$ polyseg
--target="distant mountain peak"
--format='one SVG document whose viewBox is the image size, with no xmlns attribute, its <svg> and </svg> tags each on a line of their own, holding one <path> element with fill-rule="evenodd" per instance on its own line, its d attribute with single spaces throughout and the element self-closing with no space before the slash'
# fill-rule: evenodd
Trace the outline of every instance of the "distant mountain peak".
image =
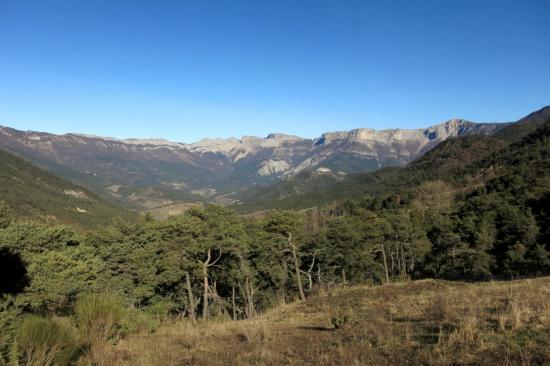
<svg viewBox="0 0 550 366">
<path fill-rule="evenodd" d="M 347 131 L 338 131 L 325 133 L 315 140 L 315 145 L 321 145 L 340 140 L 347 140 L 368 143 L 368 142 L 389 144 L 394 141 L 413 140 L 427 143 L 436 139 L 445 139 L 452 136 L 457 136 L 465 133 L 476 132 L 473 130 L 479 129 L 482 133 L 486 133 L 482 130 L 489 132 L 498 128 L 498 124 L 478 124 L 462 119 L 454 118 L 445 122 L 422 129 L 403 129 L 399 128 L 378 130 L 370 128 L 360 128 Z"/>
<path fill-rule="evenodd" d="M 170 141 L 165 139 L 157 138 L 143 138 L 145 139 L 131 138 L 121 139 L 112 137 L 108 137 L 86 134 L 69 133 L 65 136 L 76 136 L 86 138 L 98 139 L 98 140 L 118 142 L 130 145 L 145 145 L 164 146 L 181 147 L 186 146 L 186 144 Z"/>
<path fill-rule="evenodd" d="M 303 138 L 297 136 L 280 133 L 270 133 L 266 138 L 266 139 L 277 140 L 302 140 Z"/>
</svg>

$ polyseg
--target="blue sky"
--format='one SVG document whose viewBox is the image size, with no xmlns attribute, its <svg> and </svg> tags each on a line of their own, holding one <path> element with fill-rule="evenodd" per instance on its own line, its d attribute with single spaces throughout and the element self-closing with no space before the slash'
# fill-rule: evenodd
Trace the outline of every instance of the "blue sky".
<svg viewBox="0 0 550 366">
<path fill-rule="evenodd" d="M 312 138 L 325 131 L 344 130 L 360 127 L 383 128 L 421 128 L 456 116 L 477 121 L 503 121 L 514 120 L 550 103 L 550 0 L 503 1 L 479 0 L 326 1 L 320 0 L 183 1 L 97 0 L 38 1 L 0 0 L 0 124 L 20 129 L 42 130 L 56 133 L 77 132 L 120 137 L 161 137 L 189 143 L 204 137 L 223 137 L 283 132 Z"/>
</svg>

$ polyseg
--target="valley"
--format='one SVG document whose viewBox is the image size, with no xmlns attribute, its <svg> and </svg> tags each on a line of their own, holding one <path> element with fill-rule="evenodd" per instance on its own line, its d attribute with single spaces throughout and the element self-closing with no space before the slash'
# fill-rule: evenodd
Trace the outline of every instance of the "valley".
<svg viewBox="0 0 550 366">
<path fill-rule="evenodd" d="M 0 148 L 27 160 L 43 169 L 86 187 L 102 197 L 134 210 L 143 211 L 152 210 L 163 211 L 162 207 L 172 206 L 171 212 L 178 213 L 191 203 L 210 202 L 225 204 L 235 204 L 261 193 L 267 187 L 297 176 L 301 173 L 322 176 L 322 185 L 329 185 L 351 174 L 394 166 L 403 166 L 421 156 L 441 142 L 451 137 L 474 135 L 491 135 L 507 124 L 483 123 L 479 124 L 457 119 L 453 119 L 424 129 L 412 130 L 395 129 L 378 131 L 364 128 L 350 131 L 326 133 L 313 140 L 281 134 L 271 134 L 265 138 L 244 136 L 240 139 L 206 139 L 190 144 L 179 143 L 158 139 L 141 140 L 135 139 L 124 140 L 76 134 L 56 135 L 43 132 L 20 131 L 0 126 Z M 285 193 L 277 199 L 286 198 Z"/>
</svg>

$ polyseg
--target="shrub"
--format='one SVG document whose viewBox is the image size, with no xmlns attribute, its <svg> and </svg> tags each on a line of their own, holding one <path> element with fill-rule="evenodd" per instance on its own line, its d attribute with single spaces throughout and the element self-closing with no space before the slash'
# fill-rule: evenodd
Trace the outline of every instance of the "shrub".
<svg viewBox="0 0 550 366">
<path fill-rule="evenodd" d="M 10 352 L 13 343 L 18 331 L 21 320 L 21 313 L 16 309 L 14 309 L 5 297 L 4 299 L 0 300 L 0 365 L 2 365 L 2 356 L 6 356 Z"/>
<path fill-rule="evenodd" d="M 438 292 L 433 296 L 432 301 L 426 310 L 426 314 L 428 318 L 436 321 L 442 323 L 448 320 L 451 316 L 451 306 L 450 301 L 446 293 Z"/>
<path fill-rule="evenodd" d="M 268 341 L 270 337 L 270 332 L 268 328 L 265 323 L 253 323 L 249 322 L 237 328 L 237 336 L 240 341 L 250 344 L 257 345 L 262 344 Z"/>
<path fill-rule="evenodd" d="M 84 341 L 90 346 L 94 346 L 113 338 L 116 334 L 124 314 L 124 310 L 120 301 L 115 297 L 110 295 L 92 294 L 87 294 L 78 298 L 75 307 L 75 312 L 78 326 Z"/>
<path fill-rule="evenodd" d="M 35 316 L 31 316 L 23 320 L 16 340 L 17 356 L 26 366 L 46 366 L 53 365 L 60 366 L 69 365 L 71 361 L 74 357 L 78 348 L 76 343 L 73 329 L 67 323 L 62 323 L 58 320 L 43 318 Z"/>
<path fill-rule="evenodd" d="M 161 322 L 158 316 L 153 315 L 147 312 L 138 311 L 137 309 L 133 308 L 129 308 L 125 310 L 123 318 L 120 323 L 119 334 L 120 337 L 124 337 L 130 334 L 135 333 L 144 332 L 151 333 L 155 331 L 160 326 Z"/>
<path fill-rule="evenodd" d="M 160 319 L 164 319 L 170 315 L 168 314 L 175 312 L 178 306 L 174 302 L 167 299 L 154 299 L 157 301 L 154 301 L 148 306 L 146 311 L 150 314 Z"/>
<path fill-rule="evenodd" d="M 344 312 L 338 312 L 332 316 L 331 319 L 331 324 L 333 325 L 334 329 L 339 329 L 343 327 L 343 326 L 347 324 L 350 318 L 349 314 Z"/>
</svg>

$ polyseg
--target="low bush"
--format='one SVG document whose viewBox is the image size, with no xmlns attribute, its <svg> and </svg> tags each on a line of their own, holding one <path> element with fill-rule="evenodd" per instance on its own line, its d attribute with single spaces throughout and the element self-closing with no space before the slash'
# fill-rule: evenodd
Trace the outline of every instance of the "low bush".
<svg viewBox="0 0 550 366">
<path fill-rule="evenodd" d="M 59 320 L 30 316 L 23 320 L 16 339 L 15 355 L 11 355 L 17 359 L 11 362 L 15 364 L 19 361 L 28 366 L 48 366 L 53 365 L 60 366 L 69 365 L 77 353 L 78 346 L 73 328 L 68 324 Z"/>
<path fill-rule="evenodd" d="M 118 331 L 120 337 L 125 337 L 131 334 L 140 332 L 151 333 L 155 331 L 160 326 L 162 322 L 157 315 L 152 314 L 148 312 L 140 311 L 134 308 L 125 309 L 124 315 L 120 322 L 120 327 Z"/>
<path fill-rule="evenodd" d="M 124 315 L 124 309 L 120 300 L 114 296 L 98 294 L 88 294 L 78 297 L 75 307 L 75 311 L 78 327 L 85 342 L 92 347 L 115 337 L 120 326 Z"/>
<path fill-rule="evenodd" d="M 347 312 L 337 311 L 331 318 L 331 324 L 333 325 L 334 329 L 339 329 L 346 325 L 349 322 L 350 318 L 350 314 Z"/>
<path fill-rule="evenodd" d="M 11 349 L 19 327 L 22 317 L 21 313 L 12 307 L 4 297 L 3 301 L 0 300 L 0 366 L 6 361 L 6 358 Z"/>
<path fill-rule="evenodd" d="M 431 302 L 428 306 L 426 310 L 426 317 L 439 323 L 443 323 L 449 320 L 452 316 L 451 311 L 452 313 L 452 305 L 451 301 L 448 297 L 448 293 L 437 292 L 432 298 Z"/>
<path fill-rule="evenodd" d="M 249 322 L 238 327 L 235 331 L 238 339 L 243 342 L 253 345 L 258 345 L 263 344 L 269 340 L 270 336 L 270 332 L 269 328 L 265 323 L 261 322 Z"/>
</svg>

